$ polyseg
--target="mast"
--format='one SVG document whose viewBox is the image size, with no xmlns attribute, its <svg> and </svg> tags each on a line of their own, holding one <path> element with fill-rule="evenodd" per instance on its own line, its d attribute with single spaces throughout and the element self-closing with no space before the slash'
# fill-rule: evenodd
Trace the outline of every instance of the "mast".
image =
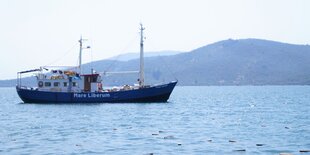
<svg viewBox="0 0 310 155">
<path fill-rule="evenodd" d="M 79 67 L 79 72 L 81 75 L 82 71 L 81 67 L 82 61 L 82 40 L 83 42 L 82 37 L 81 35 L 79 42 L 80 46 L 79 57 L 79 64 L 78 69 Z"/>
<path fill-rule="evenodd" d="M 79 73 L 82 74 L 82 67 L 81 69 L 82 61 L 82 55 L 83 45 L 83 41 L 86 41 L 88 39 L 83 39 L 81 35 L 79 42 L 80 46 L 79 55 L 79 63 L 78 67 L 79 69 Z M 88 46 L 85 48 L 83 49 L 88 49 L 92 47 Z"/>
<path fill-rule="evenodd" d="M 142 87 L 144 86 L 144 52 L 143 45 L 144 41 L 143 38 L 144 40 L 143 35 L 143 30 L 145 30 L 145 29 L 141 23 L 140 26 L 140 36 L 141 34 L 140 43 L 140 72 L 139 70 L 140 75 L 139 82 L 139 86 Z"/>
</svg>

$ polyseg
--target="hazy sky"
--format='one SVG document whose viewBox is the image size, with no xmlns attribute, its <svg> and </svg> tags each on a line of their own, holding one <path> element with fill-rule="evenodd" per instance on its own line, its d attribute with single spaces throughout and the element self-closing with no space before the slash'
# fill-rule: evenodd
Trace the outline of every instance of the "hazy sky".
<svg viewBox="0 0 310 155">
<path fill-rule="evenodd" d="M 77 65 L 78 51 L 78 40 L 81 34 L 90 40 L 84 44 L 93 46 L 91 50 L 85 50 L 83 54 L 83 61 L 99 60 L 123 53 L 139 51 L 139 23 L 142 22 L 146 28 L 146 34 L 145 51 L 173 50 L 188 51 L 218 41 L 230 38 L 234 39 L 253 38 L 265 39 L 297 44 L 310 44 L 310 0 L 0 0 L 0 43 L 1 47 L 0 68 L 0 79 L 15 78 L 18 71 L 36 68 L 46 65 Z"/>
</svg>

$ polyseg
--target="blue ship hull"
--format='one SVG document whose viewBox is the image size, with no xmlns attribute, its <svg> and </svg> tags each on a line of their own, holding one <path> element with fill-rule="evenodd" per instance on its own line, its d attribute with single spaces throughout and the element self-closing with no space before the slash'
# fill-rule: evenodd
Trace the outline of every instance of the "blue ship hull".
<svg viewBox="0 0 310 155">
<path fill-rule="evenodd" d="M 143 88 L 132 90 L 128 90 L 109 92 L 81 92 L 77 93 L 75 92 L 52 92 L 33 90 L 25 88 L 16 87 L 19 97 L 26 103 L 116 103 L 139 102 L 167 102 L 174 88 L 177 83 L 176 81 L 167 84 L 152 86 L 147 88 Z"/>
</svg>

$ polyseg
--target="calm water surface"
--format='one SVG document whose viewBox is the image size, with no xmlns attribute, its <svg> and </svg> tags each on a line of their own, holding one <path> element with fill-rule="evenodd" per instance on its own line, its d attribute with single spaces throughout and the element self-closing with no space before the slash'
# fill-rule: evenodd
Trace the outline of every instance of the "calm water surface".
<svg viewBox="0 0 310 155">
<path fill-rule="evenodd" d="M 135 154 L 140 155 L 153 153 L 154 154 L 278 154 L 283 152 L 297 154 L 310 154 L 310 153 L 300 153 L 299 150 L 310 150 L 310 86 L 235 86 L 228 87 L 176 87 L 168 103 L 106 104 L 23 104 L 17 95 L 14 88 L 0 88 L 0 154 Z"/>
</svg>

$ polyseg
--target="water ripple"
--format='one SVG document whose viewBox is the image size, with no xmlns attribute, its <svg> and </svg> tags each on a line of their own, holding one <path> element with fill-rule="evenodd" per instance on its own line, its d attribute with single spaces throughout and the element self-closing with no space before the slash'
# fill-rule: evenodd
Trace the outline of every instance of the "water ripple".
<svg viewBox="0 0 310 155">
<path fill-rule="evenodd" d="M 295 154 L 299 154 L 299 150 L 310 150 L 310 108 L 309 104 L 310 98 L 310 86 L 254 86 L 228 87 L 176 87 L 168 103 L 140 104 L 65 104 L 61 105 L 55 104 L 22 104 L 13 88 L 0 88 L 0 154 L 84 154 L 197 154 L 279 154 L 283 152 Z"/>
</svg>

